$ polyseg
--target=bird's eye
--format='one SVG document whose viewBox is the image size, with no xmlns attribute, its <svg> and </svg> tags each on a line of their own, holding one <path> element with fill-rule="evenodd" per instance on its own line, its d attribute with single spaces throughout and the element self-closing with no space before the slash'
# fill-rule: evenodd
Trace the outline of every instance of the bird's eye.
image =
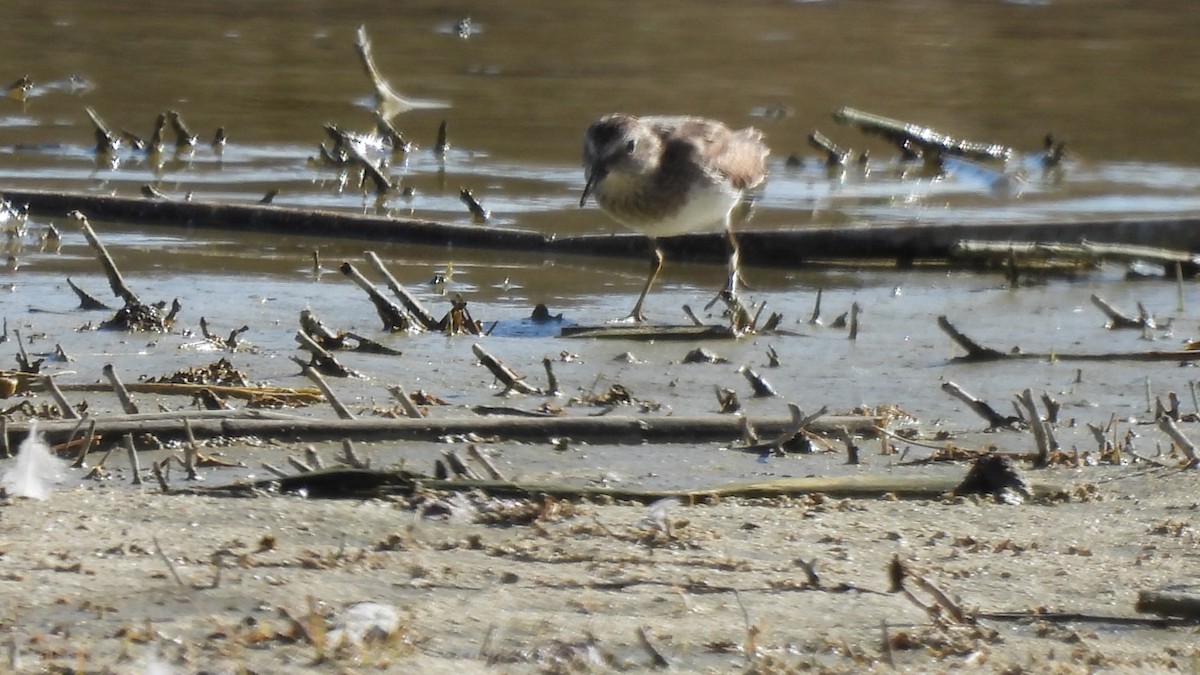
<svg viewBox="0 0 1200 675">
<path fill-rule="evenodd" d="M 636 144 L 636 139 L 630 139 L 626 144 L 625 149 L 627 153 L 631 153 L 635 150 Z"/>
</svg>

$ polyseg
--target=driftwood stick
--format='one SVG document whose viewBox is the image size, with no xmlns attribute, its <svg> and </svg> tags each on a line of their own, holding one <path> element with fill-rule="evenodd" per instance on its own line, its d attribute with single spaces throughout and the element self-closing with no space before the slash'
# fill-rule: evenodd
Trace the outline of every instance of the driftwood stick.
<svg viewBox="0 0 1200 675">
<path fill-rule="evenodd" d="M 423 305 L 418 299 L 407 291 L 397 280 L 373 251 L 367 251 L 364 255 L 377 272 L 383 277 L 388 287 L 399 299 L 406 309 L 425 330 L 439 330 L 439 321 Z"/>
<path fill-rule="evenodd" d="M 342 439 L 342 448 L 343 452 L 342 457 L 338 460 L 356 469 L 370 469 L 370 461 L 360 458 L 356 452 L 353 443 L 349 438 Z"/>
<path fill-rule="evenodd" d="M 1182 618 L 1194 620 L 1200 619 L 1200 594 L 1190 593 L 1158 591 L 1139 591 L 1134 610 L 1141 613 L 1152 613 L 1160 616 Z"/>
<path fill-rule="evenodd" d="M 518 375 L 503 363 L 489 353 L 479 343 L 472 344 L 472 349 L 479 362 L 487 368 L 495 378 L 501 381 L 505 386 L 503 393 L 514 391 L 524 394 L 541 394 L 540 390 L 524 382 L 522 377 Z"/>
<path fill-rule="evenodd" d="M 72 464 L 72 468 L 81 468 L 84 466 L 85 458 L 97 438 L 95 435 L 95 428 L 96 424 L 95 420 L 88 417 L 88 427 L 80 445 L 80 447 Z"/>
<path fill-rule="evenodd" d="M 548 357 L 543 357 L 543 366 L 546 372 L 547 378 L 547 387 L 544 392 L 549 395 L 557 395 L 561 393 L 559 388 L 557 379 L 553 371 L 552 360 Z"/>
<path fill-rule="evenodd" d="M 400 404 L 409 418 L 418 419 L 425 417 L 421 410 L 417 407 L 403 387 L 398 384 L 388 386 L 387 390 Z"/>
<path fill-rule="evenodd" d="M 655 670 L 662 669 L 669 669 L 670 663 L 662 653 L 654 646 L 649 637 L 647 628 L 643 626 L 639 626 L 636 630 L 639 644 L 650 658 L 650 668 Z"/>
<path fill-rule="evenodd" d="M 374 62 L 372 50 L 372 44 L 367 34 L 365 26 L 360 26 L 356 33 L 355 48 L 365 71 L 375 91 L 375 111 L 381 118 L 388 120 L 396 115 L 407 111 L 413 108 L 413 103 L 405 99 L 395 92 L 379 72 Z"/>
<path fill-rule="evenodd" d="M 484 453 L 480 451 L 476 445 L 472 443 L 467 445 L 467 452 L 469 456 L 484 467 L 492 480 L 507 480 L 506 476 L 498 469 Z"/>
<path fill-rule="evenodd" d="M 187 585 L 179 574 L 174 564 L 164 551 L 155 536 L 152 540 L 156 552 L 160 558 L 168 568 L 173 578 L 179 586 L 186 587 Z"/>
<path fill-rule="evenodd" d="M 111 288 L 116 296 L 121 298 L 128 305 L 133 306 L 142 304 L 136 295 L 126 285 L 119 270 L 103 244 L 93 230 L 86 217 L 78 210 L 69 212 L 69 216 L 79 221 L 81 229 L 88 242 L 96 252 L 110 284 Z"/>
<path fill-rule="evenodd" d="M 7 415 L 0 415 L 0 458 L 6 459 L 13 457 L 9 441 L 9 420 Z"/>
<path fill-rule="evenodd" d="M 45 375 L 41 380 L 44 387 L 54 400 L 62 415 L 66 419 L 80 419 L 80 414 L 72 407 L 55 381 L 53 377 L 49 375 Z"/>
<path fill-rule="evenodd" d="M 314 471 L 314 467 L 293 456 L 288 456 L 287 460 L 290 465 L 302 473 L 310 473 Z"/>
<path fill-rule="evenodd" d="M 344 262 L 340 267 L 341 272 L 349 278 L 365 292 L 375 307 L 376 311 L 383 323 L 385 330 L 394 331 L 408 330 L 412 323 L 402 309 L 385 297 L 349 262 Z"/>
<path fill-rule="evenodd" d="M 738 370 L 747 380 L 751 385 L 755 397 L 772 397 L 777 395 L 777 393 L 768 381 L 748 366 L 742 366 Z"/>
<path fill-rule="evenodd" d="M 198 480 L 197 467 L 199 455 L 199 445 L 193 432 L 190 419 L 185 417 L 183 420 L 184 428 L 187 439 L 184 451 L 184 465 L 186 476 L 186 480 L 193 481 Z"/>
<path fill-rule="evenodd" d="M 476 472 L 466 465 L 453 449 L 444 449 L 441 454 L 450 468 L 454 475 L 472 480 L 481 480 L 480 476 Z"/>
<path fill-rule="evenodd" d="M 106 310 L 110 309 L 109 307 L 75 284 L 69 276 L 66 280 L 69 286 L 75 293 L 80 301 L 79 309 L 88 310 Z"/>
<path fill-rule="evenodd" d="M 815 131 L 809 134 L 808 140 L 810 145 L 824 154 L 825 158 L 824 162 L 827 167 L 841 167 L 847 164 L 850 153 L 819 131 Z"/>
<path fill-rule="evenodd" d="M 1034 463 L 1034 468 L 1043 468 L 1048 465 L 1049 460 L 1050 446 L 1045 427 L 1037 408 L 1030 389 L 1026 389 L 1016 396 L 1028 412 L 1028 421 L 1029 427 L 1034 437 L 1037 448 L 1037 456 Z"/>
<path fill-rule="evenodd" d="M 759 451 L 768 450 L 772 453 L 778 455 L 785 455 L 785 445 L 827 413 L 828 409 L 826 405 L 812 415 L 805 415 L 798 405 L 789 402 L 790 423 L 772 440 L 767 442 L 749 446 L 741 449 L 749 451 Z M 826 429 L 827 433 L 838 435 L 849 434 L 846 427 L 833 426 Z M 747 418 L 742 418 L 743 424 Z"/>
<path fill-rule="evenodd" d="M 340 419 L 345 420 L 353 420 L 357 418 L 350 411 L 337 397 L 333 392 L 326 381 L 316 369 L 305 364 L 302 368 L 303 374 L 317 386 L 333 408 Z"/>
<path fill-rule="evenodd" d="M 123 439 L 127 452 L 131 467 L 132 477 L 131 481 L 133 485 L 142 485 L 140 473 L 140 463 L 136 448 L 132 434 L 125 434 Z"/>
<path fill-rule="evenodd" d="M 1164 415 L 1158 419 L 1158 425 L 1161 430 L 1169 436 L 1175 444 L 1184 453 L 1188 460 L 1184 468 L 1195 468 L 1200 465 L 1200 456 L 1195 445 L 1181 432 L 1173 420 L 1168 416 Z"/>
<path fill-rule="evenodd" d="M 1146 327 L 1148 317 L 1143 316 L 1136 318 L 1130 316 L 1117 309 L 1096 294 L 1092 294 L 1090 297 L 1092 303 L 1103 312 L 1108 319 L 1108 323 L 1106 327 L 1111 330 L 1132 328 L 1139 329 Z"/>
<path fill-rule="evenodd" d="M 1009 356 L 1002 352 L 990 348 L 984 347 L 962 333 L 953 326 L 945 315 L 937 317 L 937 325 L 955 342 L 967 351 L 967 355 L 961 360 L 972 361 L 982 361 L 1003 359 Z"/>
<path fill-rule="evenodd" d="M 309 466 L 313 467 L 314 470 L 320 470 L 325 468 L 324 464 L 316 450 L 313 446 L 310 445 L 305 447 L 305 456 L 304 463 Z"/>
<path fill-rule="evenodd" d="M 920 147 L 926 154 L 958 156 L 979 160 L 1007 160 L 1012 154 L 1012 148 L 1001 145 L 957 139 L 930 128 L 885 117 L 847 107 L 836 110 L 833 116 L 836 121 L 859 129 L 866 133 L 881 136 L 901 148 L 906 142 Z"/>
<path fill-rule="evenodd" d="M 259 463 L 263 469 L 280 478 L 287 478 L 291 477 L 291 474 L 267 462 L 263 461 Z"/>
<path fill-rule="evenodd" d="M 987 421 L 989 429 L 1000 428 L 1012 428 L 1019 421 L 1015 418 L 1001 415 L 985 401 L 976 397 L 963 389 L 953 381 L 946 381 L 940 386 L 943 391 L 967 404 L 974 412 L 982 417 Z"/>
<path fill-rule="evenodd" d="M 128 389 L 124 386 L 114 368 L 111 364 L 106 364 L 102 370 L 103 373 L 108 380 L 122 407 L 125 413 L 132 415 L 140 413 L 138 407 L 131 395 Z"/>
<path fill-rule="evenodd" d="M 300 346 L 311 354 L 311 361 L 309 365 L 315 370 L 335 377 L 349 377 L 355 374 L 339 362 L 333 354 L 321 346 L 312 338 L 302 330 L 298 330 L 294 338 Z M 292 359 L 300 364 L 305 365 L 301 359 Z"/>
<path fill-rule="evenodd" d="M 1097 353 L 1091 354 L 1063 353 L 1041 353 L 1017 351 L 1007 353 L 982 346 L 960 332 L 943 316 L 939 316 L 937 321 L 940 328 L 968 352 L 966 356 L 955 357 L 955 361 L 970 362 L 980 362 L 1010 360 L 1041 360 L 1105 362 L 1118 361 L 1151 362 L 1188 362 L 1200 360 L 1200 350 L 1185 350 Z"/>
</svg>

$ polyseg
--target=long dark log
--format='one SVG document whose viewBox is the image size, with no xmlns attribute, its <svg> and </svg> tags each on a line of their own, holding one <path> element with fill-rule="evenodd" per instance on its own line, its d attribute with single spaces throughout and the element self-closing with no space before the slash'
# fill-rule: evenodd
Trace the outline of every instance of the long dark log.
<svg viewBox="0 0 1200 675">
<path fill-rule="evenodd" d="M 178 488 L 177 493 L 242 495 L 266 488 L 281 492 L 304 491 L 309 497 L 375 497 L 381 493 L 408 494 L 418 490 L 480 491 L 489 495 L 520 498 L 539 498 L 546 496 L 562 499 L 608 498 L 652 503 L 669 497 L 685 503 L 696 503 L 712 497 L 766 498 L 819 492 L 834 498 L 875 498 L 885 495 L 907 498 L 936 498 L 954 490 L 954 479 L 922 476 L 864 475 L 786 478 L 752 483 L 738 483 L 688 489 L 652 489 L 467 479 L 446 480 L 428 479 L 402 471 L 378 471 L 337 469 L 304 473 L 250 483 L 242 482 L 223 486 Z M 1047 494 L 1061 490 L 1061 486 L 1045 483 L 1031 486 L 1035 494 Z"/>
<path fill-rule="evenodd" d="M 189 423 L 196 438 L 259 436 L 308 441 L 353 439 L 361 440 L 434 441 L 446 436 L 472 433 L 517 441 L 548 442 L 553 438 L 568 437 L 575 441 L 598 443 L 666 443 L 735 441 L 741 438 L 742 424 L 739 419 L 726 416 L 696 417 L 641 417 L 606 415 L 598 417 L 554 417 L 550 418 L 500 417 L 471 417 L 407 419 L 277 419 L 191 418 Z M 119 417 L 97 419 L 95 432 L 111 439 L 126 433 L 150 433 L 164 440 L 186 438 L 180 415 L 173 419 L 126 419 Z M 843 427 L 852 433 L 872 435 L 887 424 L 885 418 L 851 415 L 847 416 L 829 415 L 812 422 L 807 428 L 824 434 Z M 37 427 L 51 444 L 64 441 L 75 427 L 76 421 L 42 420 Z M 783 434 L 792 421 L 788 418 L 772 417 L 752 420 L 753 427 L 761 434 L 771 436 Z M 11 422 L 10 434 L 21 437 L 28 433 L 29 422 Z"/>
<path fill-rule="evenodd" d="M 76 209 L 96 220 L 113 220 L 148 225 L 258 232 L 520 251 L 543 254 L 595 255 L 643 258 L 650 254 L 645 236 L 622 234 L 555 237 L 541 232 L 501 227 L 488 227 L 328 210 L 315 210 L 269 204 L 163 200 L 82 193 L 0 188 L 6 200 L 27 206 L 32 214 L 56 217 Z M 816 260 L 899 259 L 948 259 L 960 240 L 1005 242 L 1009 241 L 1104 242 L 1200 251 L 1200 217 L 1156 220 L 1123 220 L 1080 222 L 995 223 L 980 222 L 943 224 L 819 226 L 774 230 L 739 230 L 738 237 L 742 261 L 751 264 L 794 269 Z M 718 262 L 727 260 L 726 238 L 719 234 L 694 234 L 659 240 L 667 257 Z"/>
</svg>

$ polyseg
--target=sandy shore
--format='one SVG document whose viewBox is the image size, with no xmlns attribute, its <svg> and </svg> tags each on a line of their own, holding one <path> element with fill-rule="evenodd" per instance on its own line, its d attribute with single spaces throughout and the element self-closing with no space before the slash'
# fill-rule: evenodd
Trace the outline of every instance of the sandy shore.
<svg viewBox="0 0 1200 675">
<path fill-rule="evenodd" d="M 1048 476 L 1074 486 L 1069 499 L 1013 506 L 975 498 L 916 501 L 803 498 L 672 506 L 661 513 L 640 505 L 498 502 L 467 495 L 359 501 L 309 500 L 292 496 L 224 498 L 171 495 L 110 485 L 59 490 L 44 501 L 9 498 L 0 503 L 1 615 L 16 672 L 431 672 L 597 672 L 652 669 L 655 661 L 638 632 L 676 672 L 855 672 L 888 670 L 888 659 L 903 672 L 949 671 L 967 667 L 987 672 L 1151 672 L 1189 668 L 1195 655 L 1193 629 L 1079 620 L 981 618 L 995 612 L 1061 612 L 1130 618 L 1137 591 L 1191 583 L 1196 561 L 1195 501 L 1178 497 L 1197 494 L 1196 472 L 1125 468 L 1090 473 L 1085 485 L 1071 469 L 1051 469 Z M 886 568 L 895 555 L 978 617 L 974 623 L 936 622 L 902 594 L 889 593 Z M 354 645 L 354 616 L 371 609 L 382 626 Z M 808 578 L 803 563 L 812 563 L 817 579 Z"/>
</svg>

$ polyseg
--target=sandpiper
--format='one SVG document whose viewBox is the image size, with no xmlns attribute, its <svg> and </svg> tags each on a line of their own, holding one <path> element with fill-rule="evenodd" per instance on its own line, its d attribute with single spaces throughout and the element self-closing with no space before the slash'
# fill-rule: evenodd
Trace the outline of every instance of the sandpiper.
<svg viewBox="0 0 1200 675">
<path fill-rule="evenodd" d="M 724 226 L 730 246 L 728 293 L 736 296 L 739 256 L 731 225 L 731 214 L 748 191 L 760 185 L 766 177 L 765 160 L 769 152 L 758 129 L 748 128 L 733 131 L 719 121 L 689 116 L 635 116 L 617 113 L 602 117 L 585 132 L 583 155 L 586 183 L 580 202 L 582 208 L 591 194 L 602 209 L 619 223 L 648 237 L 652 251 L 651 272 L 629 317 L 635 321 L 644 321 L 643 302 L 662 267 L 664 257 L 656 239 Z"/>
</svg>

